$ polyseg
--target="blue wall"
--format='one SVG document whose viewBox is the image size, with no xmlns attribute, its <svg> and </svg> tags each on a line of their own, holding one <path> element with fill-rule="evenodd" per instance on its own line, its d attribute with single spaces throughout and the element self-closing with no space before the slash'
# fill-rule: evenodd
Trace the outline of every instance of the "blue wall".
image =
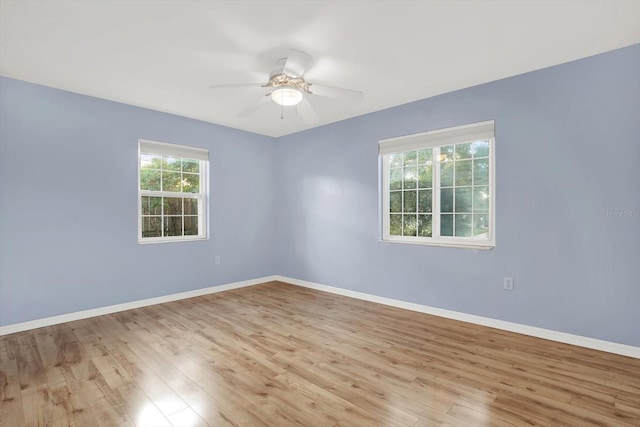
<svg viewBox="0 0 640 427">
<path fill-rule="evenodd" d="M 416 102 L 276 139 L 4 78 L 0 79 L 0 326 L 39 318 L 275 274 L 288 276 L 366 293 L 622 343 L 640 346 L 640 190 L 640 44 L 624 49 Z M 497 192 L 496 248 L 491 251 L 379 243 L 379 184 L 377 143 L 380 139 L 491 119 L 496 120 Z M 137 245 L 136 156 L 138 138 L 207 147 L 211 155 L 211 239 L 203 242 Z M 514 292 L 502 291 L 502 276 L 515 277 Z M 222 255 L 222 265 L 213 264 L 214 255 Z"/>
<path fill-rule="evenodd" d="M 274 170 L 273 166 L 274 144 L 271 138 L 197 121 L 13 80 L 2 78 L 0 82 L 0 326 L 9 324 L 274 274 L 272 254 L 273 235 Z M 137 142 L 139 138 L 204 147 L 210 150 L 210 198 L 211 238 L 207 241 L 146 245 L 137 244 Z M 221 255 L 221 265 L 213 263 L 215 255 Z"/>
<path fill-rule="evenodd" d="M 279 208 L 285 213 L 279 219 L 280 253 L 277 271 L 283 275 L 361 292 L 591 337 L 640 346 L 640 61 L 640 44 L 629 48 L 439 96 L 281 138 L 277 143 Z M 496 126 L 496 248 L 491 251 L 379 243 L 378 161 L 377 146 L 379 139 L 493 119 Z M 514 276 L 515 291 L 502 291 L 502 276 Z M 607 217 L 607 211 L 627 211 L 624 217 Z"/>
</svg>

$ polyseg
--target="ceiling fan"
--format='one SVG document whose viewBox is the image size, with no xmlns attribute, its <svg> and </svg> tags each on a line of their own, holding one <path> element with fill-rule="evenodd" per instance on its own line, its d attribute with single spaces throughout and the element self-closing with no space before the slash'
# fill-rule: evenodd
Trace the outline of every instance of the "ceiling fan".
<svg viewBox="0 0 640 427">
<path fill-rule="evenodd" d="M 216 89 L 221 88 L 258 87 L 265 88 L 265 92 L 253 103 L 237 114 L 241 117 L 248 117 L 271 100 L 282 107 L 281 112 L 281 118 L 283 118 L 284 107 L 296 106 L 298 112 L 304 121 L 311 124 L 318 122 L 319 118 L 309 99 L 318 96 L 345 99 L 354 102 L 361 100 L 364 94 L 360 91 L 307 82 L 303 76 L 312 57 L 308 54 L 299 50 L 290 49 L 288 56 L 277 61 L 276 65 L 269 75 L 269 80 L 265 83 L 231 84 L 211 85 L 210 88 Z"/>
</svg>

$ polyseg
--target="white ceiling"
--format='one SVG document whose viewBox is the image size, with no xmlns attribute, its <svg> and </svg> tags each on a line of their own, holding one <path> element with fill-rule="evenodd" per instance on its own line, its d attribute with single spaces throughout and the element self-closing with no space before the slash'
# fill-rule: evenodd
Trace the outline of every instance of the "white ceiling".
<svg viewBox="0 0 640 427">
<path fill-rule="evenodd" d="M 209 90 L 211 84 L 265 82 L 276 61 L 294 47 L 314 56 L 305 77 L 308 81 L 364 91 L 364 99 L 355 105 L 336 99 L 311 97 L 322 125 L 455 90 L 600 53 L 640 42 L 640 1 L 587 0 L 523 1 L 220 1 L 87 0 L 83 1 L 0 0 L 0 75 L 278 137 L 309 128 L 296 113 L 295 107 L 286 108 L 282 120 L 279 107 L 271 102 L 248 119 L 236 115 L 260 96 L 262 88 Z"/>
</svg>

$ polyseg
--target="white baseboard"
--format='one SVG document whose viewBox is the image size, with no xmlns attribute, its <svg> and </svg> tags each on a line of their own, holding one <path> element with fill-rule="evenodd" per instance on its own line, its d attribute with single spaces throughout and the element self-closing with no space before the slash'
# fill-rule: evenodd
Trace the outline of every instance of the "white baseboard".
<svg viewBox="0 0 640 427">
<path fill-rule="evenodd" d="M 640 347 L 633 346 L 586 337 L 474 315 L 368 294 L 277 275 L 253 279 L 152 298 L 45 318 L 0 327 L 0 336 L 32 329 L 88 318 L 173 301 L 250 286 L 272 281 L 277 281 L 308 288 L 414 311 L 499 329 L 559 342 L 607 352 L 640 359 Z"/>
<path fill-rule="evenodd" d="M 578 346 L 640 359 L 640 347 L 633 346 L 617 343 L 561 332 L 490 318 L 453 311 L 403 301 L 329 286 L 282 276 L 275 276 L 272 280 L 276 280 L 295 285 L 345 296 L 409 310 L 494 328 Z"/>
<path fill-rule="evenodd" d="M 276 280 L 278 280 L 275 275 L 259 278 L 226 284 L 163 296 L 145 299 L 114 305 L 49 317 L 5 326 L 0 326 L 0 336 L 23 331 L 93 317 L 133 309 L 158 304 L 209 294 L 250 286 Z"/>
</svg>

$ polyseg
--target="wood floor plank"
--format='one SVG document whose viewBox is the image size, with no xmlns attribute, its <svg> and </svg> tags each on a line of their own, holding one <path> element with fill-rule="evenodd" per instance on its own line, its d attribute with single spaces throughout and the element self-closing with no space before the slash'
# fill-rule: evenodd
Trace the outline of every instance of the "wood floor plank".
<svg viewBox="0 0 640 427">
<path fill-rule="evenodd" d="M 204 426 L 311 426 L 315 427 L 374 426 L 422 427 L 427 426 L 485 427 L 542 426 L 640 426 L 640 360 L 586 349 L 271 281 L 264 284 L 57 325 L 0 337 L 0 426 Z"/>
<path fill-rule="evenodd" d="M 22 390 L 20 389 L 16 361 L 8 358 L 8 355 L 5 351 L 2 355 L 2 363 L 0 369 L 0 426 L 7 427 L 25 425 L 26 423 L 24 415 L 22 400 Z"/>
</svg>

